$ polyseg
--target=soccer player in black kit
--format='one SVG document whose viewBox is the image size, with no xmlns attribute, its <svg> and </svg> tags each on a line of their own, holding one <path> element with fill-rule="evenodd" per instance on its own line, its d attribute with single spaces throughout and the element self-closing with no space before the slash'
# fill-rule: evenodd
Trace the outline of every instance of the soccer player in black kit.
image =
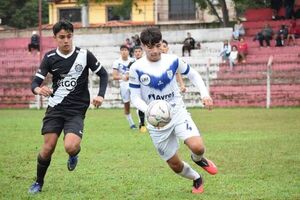
<svg viewBox="0 0 300 200">
<path fill-rule="evenodd" d="M 69 158 L 67 162 L 67 167 L 69 171 L 75 170 L 78 160 L 78 155 L 80 151 L 80 145 L 83 133 L 84 122 L 85 114 L 90 104 L 90 96 L 88 88 L 88 75 L 90 69 L 100 77 L 100 83 L 98 95 L 94 98 L 92 102 L 95 107 L 99 107 L 103 102 L 108 80 L 107 72 L 97 60 L 92 53 L 86 50 L 73 46 L 73 25 L 66 21 L 60 21 L 53 26 L 53 34 L 58 47 L 55 49 L 46 53 L 38 71 L 35 76 L 32 82 L 32 90 L 34 94 L 49 97 L 48 102 L 48 107 L 46 111 L 41 132 L 44 137 L 44 142 L 37 158 L 37 179 L 29 189 L 29 193 L 34 194 L 41 192 L 44 182 L 44 178 L 51 161 L 51 157 L 55 149 L 59 137 L 63 129 L 64 132 L 64 143 L 65 151 L 69 154 Z M 52 80 L 53 84 L 51 89 L 42 83 L 48 73 L 52 74 Z"/>
</svg>

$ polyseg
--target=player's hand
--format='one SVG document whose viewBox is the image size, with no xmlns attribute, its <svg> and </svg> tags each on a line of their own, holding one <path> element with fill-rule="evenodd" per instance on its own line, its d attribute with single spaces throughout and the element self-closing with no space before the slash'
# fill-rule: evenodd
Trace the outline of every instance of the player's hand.
<svg viewBox="0 0 300 200">
<path fill-rule="evenodd" d="M 180 89 L 181 92 L 184 93 L 188 90 L 187 89 L 185 86 L 181 86 Z"/>
<path fill-rule="evenodd" d="M 213 106 L 213 101 L 211 97 L 204 97 L 202 100 L 202 102 L 206 108 L 209 108 L 207 109 L 211 110 Z"/>
<path fill-rule="evenodd" d="M 43 86 L 41 87 L 36 87 L 34 90 L 35 93 L 39 95 L 41 95 L 45 97 L 47 97 L 51 95 L 52 95 L 53 92 L 52 91 L 48 86 Z"/>
<path fill-rule="evenodd" d="M 123 75 L 122 76 L 122 80 L 124 81 L 128 81 L 129 79 L 129 74 L 127 73 Z"/>
<path fill-rule="evenodd" d="M 100 96 L 97 96 L 93 99 L 92 104 L 97 108 L 102 105 L 102 104 L 104 100 L 104 98 Z"/>
</svg>

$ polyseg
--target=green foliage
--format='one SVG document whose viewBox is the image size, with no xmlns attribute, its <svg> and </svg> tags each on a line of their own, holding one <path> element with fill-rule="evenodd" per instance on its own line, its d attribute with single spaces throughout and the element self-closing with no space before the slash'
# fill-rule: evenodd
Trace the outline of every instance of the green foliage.
<svg viewBox="0 0 300 200">
<path fill-rule="evenodd" d="M 269 7 L 270 5 L 270 0 L 263 1 L 259 0 L 251 0 L 253 1 L 245 0 L 234 0 L 236 10 L 237 10 L 238 15 L 242 15 L 247 9 L 252 8 L 258 8 Z"/>
<path fill-rule="evenodd" d="M 44 115 L 45 110 L 0 110 L 0 188 L 0 199 L 116 199 L 170 199 L 179 200 L 186 199 L 223 200 L 242 199 L 246 200 L 259 199 L 300 199 L 300 162 L 299 151 L 300 137 L 299 108 L 260 109 L 256 108 L 247 108 L 243 109 L 217 109 L 210 111 L 199 109 L 190 109 L 193 119 L 200 129 L 206 145 L 206 156 L 214 161 L 219 169 L 219 174 L 211 176 L 195 165 L 190 159 L 190 152 L 182 142 L 179 152 L 182 159 L 187 162 L 204 177 L 205 194 L 195 196 L 190 193 L 192 182 L 174 174 L 160 158 L 154 148 L 149 135 L 130 130 L 122 109 L 109 109 L 89 110 L 87 114 L 81 152 L 77 168 L 72 172 L 67 171 L 66 162 L 68 157 L 63 147 L 63 141 L 61 136 L 58 143 L 46 176 L 43 192 L 33 197 L 26 193 L 36 174 L 36 157 L 43 141 L 40 131 L 41 121 Z M 131 110 L 134 117 L 135 117 L 135 110 Z"/>
<path fill-rule="evenodd" d="M 34 27 L 38 26 L 38 13 L 39 1 L 37 0 L 22 0 L 24 1 L 16 0 L 11 1 L 9 0 L 2 0 L 0 6 L 0 16 L 2 19 L 3 25 L 6 25 L 18 28 L 25 28 Z M 42 0 L 42 22 L 44 23 L 48 23 L 48 4 L 46 0 Z"/>
<path fill-rule="evenodd" d="M 115 6 L 112 11 L 114 15 L 123 16 L 127 16 L 130 12 L 131 14 L 131 11 L 133 0 L 123 0 L 123 3 L 119 6 Z"/>
</svg>

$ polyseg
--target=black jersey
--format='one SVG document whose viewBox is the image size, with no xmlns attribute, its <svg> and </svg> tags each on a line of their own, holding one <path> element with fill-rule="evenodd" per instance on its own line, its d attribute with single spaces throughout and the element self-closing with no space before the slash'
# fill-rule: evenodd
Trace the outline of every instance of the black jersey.
<svg viewBox="0 0 300 200">
<path fill-rule="evenodd" d="M 45 54 L 45 55 L 36 76 L 37 77 L 44 80 L 47 74 L 48 73 L 52 74 L 52 84 L 53 92 L 52 96 L 48 100 L 48 106 L 62 110 L 66 111 L 71 114 L 71 113 L 76 114 L 80 113 L 85 114 L 86 111 L 90 104 L 90 96 L 88 88 L 88 79 L 89 69 L 96 73 L 100 70 L 102 66 L 97 60 L 93 54 L 87 50 L 81 49 L 76 46 L 70 54 L 66 55 L 61 54 L 58 50 L 53 50 Z"/>
</svg>

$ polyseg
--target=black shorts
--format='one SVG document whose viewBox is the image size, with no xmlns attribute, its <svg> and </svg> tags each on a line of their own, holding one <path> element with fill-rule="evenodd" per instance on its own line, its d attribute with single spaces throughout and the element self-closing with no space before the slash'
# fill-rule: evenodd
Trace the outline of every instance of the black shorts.
<svg viewBox="0 0 300 200">
<path fill-rule="evenodd" d="M 67 114 L 65 111 L 56 110 L 56 109 L 49 107 L 48 107 L 43 120 L 43 125 L 41 131 L 42 135 L 46 134 L 47 133 L 56 133 L 59 137 L 63 129 L 64 131 L 64 136 L 68 133 L 73 133 L 77 135 L 81 138 L 82 138 L 84 125 L 84 120 L 85 116 L 80 114 L 74 115 Z"/>
</svg>

